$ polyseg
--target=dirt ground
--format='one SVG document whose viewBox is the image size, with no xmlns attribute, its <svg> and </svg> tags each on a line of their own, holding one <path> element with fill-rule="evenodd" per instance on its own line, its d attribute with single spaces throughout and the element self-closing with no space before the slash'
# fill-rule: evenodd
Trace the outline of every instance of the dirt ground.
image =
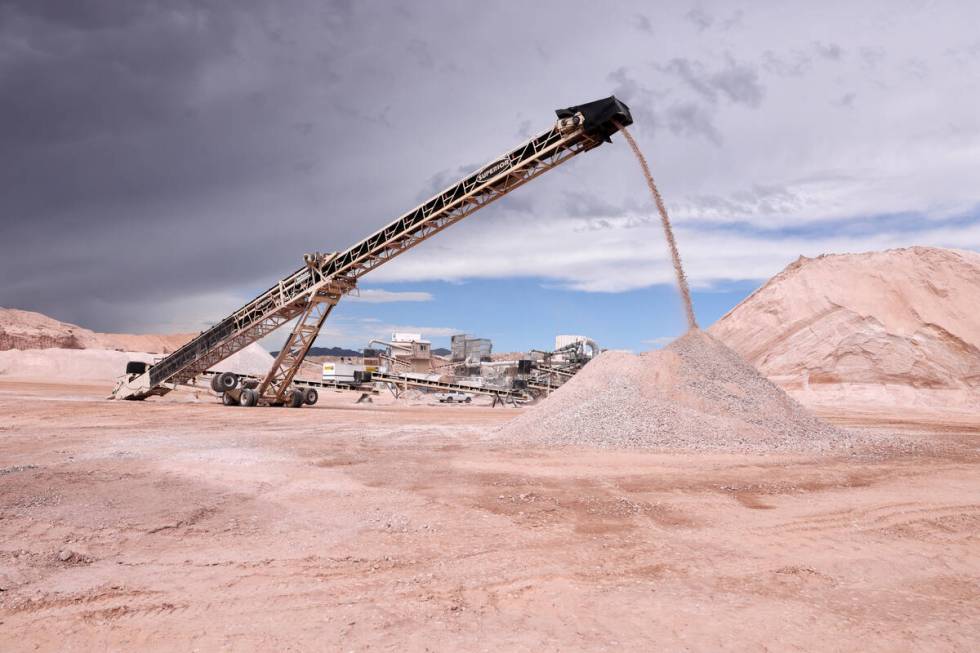
<svg viewBox="0 0 980 653">
<path fill-rule="evenodd" d="M 143 650 L 722 651 L 976 651 L 980 645 L 980 419 L 936 424 L 840 416 L 844 424 L 900 430 L 930 448 L 884 456 L 790 457 L 518 448 L 493 442 L 493 431 L 521 409 L 456 406 L 353 405 L 354 394 L 329 394 L 313 409 L 226 408 L 215 403 L 106 402 L 102 386 L 56 386 L 0 381 L 0 651 Z"/>
</svg>

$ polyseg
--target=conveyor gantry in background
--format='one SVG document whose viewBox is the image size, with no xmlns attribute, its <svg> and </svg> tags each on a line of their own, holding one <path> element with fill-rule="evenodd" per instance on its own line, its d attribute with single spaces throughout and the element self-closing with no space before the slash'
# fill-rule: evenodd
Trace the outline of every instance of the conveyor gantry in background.
<svg viewBox="0 0 980 653">
<path fill-rule="evenodd" d="M 451 391 L 492 397 L 496 399 L 495 403 L 512 404 L 529 401 L 535 398 L 530 394 L 518 389 L 489 386 L 476 386 L 463 383 L 454 383 L 422 378 L 416 378 L 399 374 L 372 372 L 368 381 L 298 380 L 293 383 L 300 388 L 306 388 L 340 390 L 354 390 L 366 393 L 374 391 L 376 384 L 383 384 L 394 391 L 409 388 L 419 388 L 431 390 Z M 245 374 L 237 375 L 244 384 L 251 386 L 260 382 L 260 378 Z M 205 378 L 212 378 L 222 373 L 215 371 L 205 371 L 201 376 Z"/>
<path fill-rule="evenodd" d="M 551 128 L 502 155 L 341 253 L 305 255 L 305 265 L 143 372 L 129 376 L 114 389 L 113 398 L 137 400 L 168 393 L 178 385 L 190 381 L 214 365 L 294 319 L 299 319 L 272 367 L 256 389 L 262 403 L 284 404 L 294 377 L 327 316 L 343 295 L 349 293 L 364 274 L 576 155 L 607 143 L 620 126 L 633 124 L 628 107 L 614 97 L 608 98 L 556 111 L 558 119 Z"/>
</svg>

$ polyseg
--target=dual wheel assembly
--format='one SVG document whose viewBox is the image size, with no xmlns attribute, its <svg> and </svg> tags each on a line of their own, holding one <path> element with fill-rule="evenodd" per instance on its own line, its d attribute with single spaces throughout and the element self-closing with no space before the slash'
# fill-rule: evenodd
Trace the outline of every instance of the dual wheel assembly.
<svg viewBox="0 0 980 653">
<path fill-rule="evenodd" d="M 238 375 L 228 372 L 214 375 L 211 380 L 211 387 L 214 392 L 221 394 L 223 404 L 227 406 L 239 406 L 250 407 L 258 405 L 260 397 L 255 387 L 258 383 L 253 380 L 243 382 Z M 304 405 L 315 405 L 318 400 L 318 393 L 316 389 L 311 387 L 307 388 L 294 387 L 287 395 L 283 405 L 294 408 L 298 408 Z"/>
</svg>

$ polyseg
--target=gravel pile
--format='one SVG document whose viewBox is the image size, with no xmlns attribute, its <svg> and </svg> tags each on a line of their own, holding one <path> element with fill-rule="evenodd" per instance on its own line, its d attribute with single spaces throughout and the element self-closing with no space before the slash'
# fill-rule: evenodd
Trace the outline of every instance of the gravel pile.
<svg viewBox="0 0 980 653">
<path fill-rule="evenodd" d="M 553 446 L 567 445 L 751 452 L 829 451 L 853 447 L 857 436 L 820 421 L 718 340 L 699 330 L 692 330 L 662 350 L 637 355 L 620 352 L 604 352 L 549 398 L 506 425 L 500 433 L 504 438 Z"/>
</svg>

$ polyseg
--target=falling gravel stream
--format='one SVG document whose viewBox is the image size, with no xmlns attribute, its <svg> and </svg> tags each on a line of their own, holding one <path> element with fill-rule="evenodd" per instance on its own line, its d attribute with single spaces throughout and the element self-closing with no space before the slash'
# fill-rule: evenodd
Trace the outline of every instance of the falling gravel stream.
<svg viewBox="0 0 980 653">
<path fill-rule="evenodd" d="M 670 252 L 677 280 L 677 286 L 683 302 L 689 329 L 694 329 L 698 328 L 687 281 L 667 211 L 660 193 L 654 181 L 647 162 L 638 145 L 625 126 L 615 123 L 623 134 L 639 163 L 660 215 L 665 236 Z"/>
</svg>

